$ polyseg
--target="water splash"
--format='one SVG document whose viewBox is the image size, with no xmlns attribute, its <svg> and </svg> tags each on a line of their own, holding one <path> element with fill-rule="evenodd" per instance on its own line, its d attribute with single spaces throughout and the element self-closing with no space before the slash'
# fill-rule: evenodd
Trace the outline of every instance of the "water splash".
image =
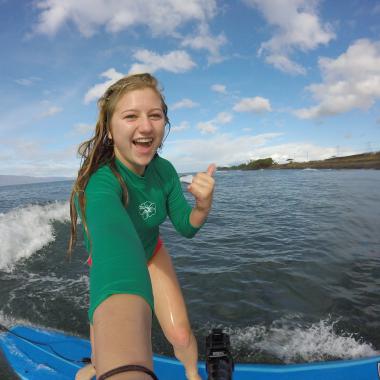
<svg viewBox="0 0 380 380">
<path fill-rule="evenodd" d="M 54 230 L 52 223 L 55 221 L 66 222 L 70 221 L 69 210 L 69 202 L 55 202 L 47 205 L 31 205 L 13 210 L 4 214 L 0 213 L 0 240 L 1 242 L 0 269 L 5 270 L 11 270 L 13 266 L 19 259 L 29 257 L 34 253 L 55 239 Z"/>
<path fill-rule="evenodd" d="M 191 184 L 193 179 L 193 175 L 184 175 L 186 176 L 181 176 L 180 179 L 181 182 L 184 183 Z"/>
<path fill-rule="evenodd" d="M 328 359 L 345 359 L 358 358 L 376 355 L 377 353 L 370 344 L 364 342 L 358 337 L 351 333 L 337 333 L 334 328 L 335 323 L 328 320 L 321 320 L 305 329 L 300 327 L 293 329 L 284 328 L 280 329 L 273 328 L 270 334 L 274 336 L 273 342 L 278 344 L 274 344 L 276 355 L 286 362 L 299 361 L 304 361 L 308 362 L 315 361 L 322 361 Z"/>
<path fill-rule="evenodd" d="M 238 355 L 244 351 L 244 355 L 253 358 L 259 356 L 258 353 L 262 353 L 268 356 L 273 357 L 284 363 L 316 362 L 329 360 L 342 359 L 351 359 L 374 356 L 380 354 L 370 344 L 365 342 L 359 337 L 351 333 L 338 332 L 336 328 L 337 321 L 328 318 L 311 324 L 294 326 L 283 321 L 278 321 L 273 323 L 269 327 L 261 325 L 251 326 L 244 328 L 229 328 L 224 330 L 231 336 L 231 344 L 234 352 Z"/>
</svg>

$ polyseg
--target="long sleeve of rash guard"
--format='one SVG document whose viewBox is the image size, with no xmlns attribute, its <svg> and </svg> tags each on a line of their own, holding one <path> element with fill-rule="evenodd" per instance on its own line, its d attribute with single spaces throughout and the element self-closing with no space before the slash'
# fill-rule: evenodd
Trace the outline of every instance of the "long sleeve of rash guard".
<svg viewBox="0 0 380 380">
<path fill-rule="evenodd" d="M 190 220 L 190 216 L 192 208 L 188 203 L 184 196 L 179 178 L 177 173 L 175 169 L 172 164 L 167 161 L 169 167 L 171 178 L 169 185 L 170 185 L 168 193 L 167 204 L 167 209 L 169 217 L 176 230 L 183 236 L 189 238 L 193 237 L 198 231 L 200 227 L 197 228 L 191 225 Z"/>
<path fill-rule="evenodd" d="M 85 191 L 86 203 L 86 220 L 88 228 L 90 241 L 88 246 L 91 250 L 93 264 L 90 271 L 90 300 L 89 317 L 92 322 L 95 308 L 110 295 L 123 293 L 141 295 L 153 309 L 153 297 L 151 283 L 146 263 L 144 248 L 132 222 L 122 202 L 121 195 L 121 188 L 116 178 L 108 167 L 102 167 L 92 175 Z"/>
</svg>

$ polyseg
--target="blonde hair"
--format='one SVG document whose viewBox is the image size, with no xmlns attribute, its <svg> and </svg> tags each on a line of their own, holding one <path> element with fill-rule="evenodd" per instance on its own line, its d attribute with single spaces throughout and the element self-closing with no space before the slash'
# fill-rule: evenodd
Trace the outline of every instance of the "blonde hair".
<svg viewBox="0 0 380 380">
<path fill-rule="evenodd" d="M 159 87 L 157 79 L 150 74 L 145 73 L 126 76 L 116 82 L 109 87 L 98 101 L 99 114 L 95 129 L 95 134 L 91 139 L 84 142 L 78 147 L 78 153 L 81 157 L 81 163 L 77 178 L 75 182 L 71 193 L 70 200 L 71 233 L 68 250 L 68 255 L 70 256 L 75 245 L 77 236 L 77 224 L 78 212 L 75 205 L 75 199 L 77 198 L 80 210 L 82 222 L 86 235 L 90 239 L 85 213 L 85 189 L 89 180 L 91 175 L 101 166 L 108 164 L 110 168 L 120 183 L 122 190 L 123 203 L 126 206 L 128 202 L 128 192 L 127 187 L 116 167 L 113 140 L 108 137 L 110 133 L 110 123 L 117 104 L 122 96 L 126 93 L 131 91 L 149 88 L 155 91 L 160 97 L 166 124 L 170 126 L 168 115 L 168 109 L 163 96 L 162 91 Z"/>
</svg>

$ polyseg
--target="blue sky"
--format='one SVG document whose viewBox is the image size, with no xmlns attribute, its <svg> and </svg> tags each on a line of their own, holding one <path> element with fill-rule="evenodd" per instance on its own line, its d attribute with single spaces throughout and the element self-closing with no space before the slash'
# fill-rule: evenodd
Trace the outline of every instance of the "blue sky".
<svg viewBox="0 0 380 380">
<path fill-rule="evenodd" d="M 75 176 L 79 163 L 76 153 L 79 143 L 90 137 L 97 117 L 96 100 L 110 83 L 129 73 L 147 71 L 154 73 L 164 88 L 172 127 L 161 154 L 172 161 L 179 172 L 205 170 L 208 164 L 229 165 L 269 156 L 281 163 L 290 158 L 302 161 L 380 150 L 380 1 L 358 0 L 241 0 L 231 1 L 201 0 L 47 0 L 25 1 L 0 0 L 0 79 L 0 174 L 47 176 Z"/>
</svg>

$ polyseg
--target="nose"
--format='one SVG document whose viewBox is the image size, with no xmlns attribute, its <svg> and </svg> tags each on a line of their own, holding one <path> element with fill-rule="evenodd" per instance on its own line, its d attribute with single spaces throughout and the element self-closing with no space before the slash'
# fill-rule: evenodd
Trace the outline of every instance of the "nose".
<svg viewBox="0 0 380 380">
<path fill-rule="evenodd" d="M 144 132 L 147 133 L 153 130 L 152 122 L 148 116 L 149 115 L 142 115 L 140 119 L 139 128 L 140 132 Z"/>
</svg>

